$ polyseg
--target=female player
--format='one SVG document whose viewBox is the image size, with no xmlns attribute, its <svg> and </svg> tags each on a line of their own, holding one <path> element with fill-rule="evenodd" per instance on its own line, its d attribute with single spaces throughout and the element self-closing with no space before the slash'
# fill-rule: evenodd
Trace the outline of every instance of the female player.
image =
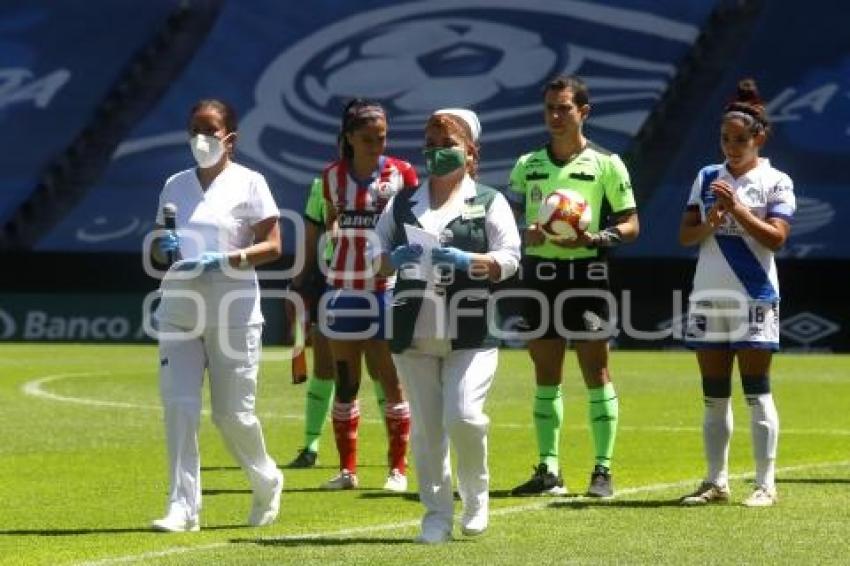
<svg viewBox="0 0 850 566">
<path fill-rule="evenodd" d="M 776 504 L 775 463 L 778 435 L 778 416 L 771 393 L 769 374 L 772 352 L 779 348 L 779 289 L 774 254 L 786 241 L 795 207 L 793 184 L 788 175 L 772 167 L 768 159 L 758 156 L 771 128 L 753 79 L 740 80 L 735 99 L 724 107 L 720 131 L 720 145 L 726 160 L 721 164 L 709 165 L 700 170 L 693 185 L 680 228 L 680 243 L 686 246 L 699 245 L 699 255 L 690 300 L 686 344 L 695 350 L 701 374 L 705 405 L 703 432 L 708 469 L 706 478 L 696 490 L 680 500 L 685 506 L 729 501 L 728 472 L 728 450 L 732 431 L 731 382 L 733 362 L 737 358 L 743 388 L 750 411 L 753 451 L 756 463 L 755 490 L 743 503 L 754 508 Z"/>
<path fill-rule="evenodd" d="M 511 277 L 518 269 L 520 240 L 510 206 L 502 195 L 490 187 L 477 184 L 479 121 L 473 112 L 463 109 L 439 110 L 428 120 L 425 133 L 425 152 L 429 179 L 422 187 L 398 194 L 382 215 L 377 229 L 380 240 L 381 273 L 399 272 L 392 312 L 393 349 L 396 366 L 410 400 L 413 417 L 413 447 L 417 468 L 420 498 L 426 509 L 418 541 L 425 543 L 440 543 L 452 538 L 453 502 L 449 441 L 454 445 L 457 460 L 458 490 L 463 501 L 462 532 L 469 536 L 482 534 L 488 525 L 488 497 L 487 432 L 489 420 L 482 410 L 497 367 L 497 348 L 488 340 L 487 317 L 484 308 L 492 283 Z M 406 236 L 406 225 L 420 227 L 443 243 L 433 249 L 428 259 L 445 271 L 438 281 L 431 278 L 408 274 L 405 264 L 420 263 L 423 248 L 411 243 Z M 481 315 L 460 314 L 475 308 L 481 309 Z"/>
<path fill-rule="evenodd" d="M 385 336 L 384 316 L 387 299 L 394 282 L 392 278 L 376 274 L 367 259 L 374 235 L 373 230 L 378 217 L 391 197 L 402 189 L 416 187 L 418 180 L 414 168 L 407 162 L 385 155 L 387 128 L 386 112 L 376 103 L 355 98 L 344 109 L 340 135 L 342 157 L 325 168 L 322 174 L 323 191 L 328 213 L 327 221 L 334 248 L 327 279 L 329 290 L 323 297 L 319 311 L 320 324 L 324 324 L 323 332 L 328 336 L 336 368 L 336 387 L 332 419 L 340 463 L 340 473 L 322 486 L 326 489 L 351 489 L 357 487 L 357 435 L 359 424 L 358 394 L 361 375 L 361 359 L 365 355 L 369 371 L 381 384 L 386 398 L 385 417 L 389 442 L 389 474 L 383 489 L 399 492 L 407 490 L 406 455 L 410 422 L 409 407 L 403 395 Z"/>
<path fill-rule="evenodd" d="M 326 266 L 332 255 L 332 247 L 327 244 L 323 250 L 318 249 L 325 229 L 325 203 L 321 178 L 315 178 L 312 184 L 303 215 L 305 222 L 305 267 L 293 280 L 291 289 L 301 295 L 308 306 L 310 335 L 312 347 L 313 372 L 307 381 L 307 392 L 305 402 L 305 415 L 304 446 L 287 466 L 289 468 L 309 468 L 315 466 L 317 461 L 319 441 L 325 422 L 330 412 L 334 389 L 334 367 L 332 355 L 327 339 L 320 331 L 316 323 L 318 305 L 325 287 L 323 280 L 325 270 L 320 269 L 320 262 Z"/>
<path fill-rule="evenodd" d="M 283 477 L 266 450 L 261 426 L 254 412 L 261 344 L 262 314 L 255 266 L 275 260 L 282 254 L 278 222 L 279 212 L 263 176 L 232 161 L 237 134 L 237 118 L 231 107 L 219 100 L 201 100 L 191 110 L 189 128 L 190 148 L 199 166 L 174 174 L 166 182 L 159 199 L 160 209 L 156 222 L 161 229 L 166 223 L 163 207 L 168 204 L 176 206 L 175 228 L 157 241 L 154 255 L 159 261 L 179 253 L 184 259 L 171 266 L 162 283 L 162 299 L 155 316 L 160 334 L 159 342 L 160 390 L 163 403 L 168 452 L 170 489 L 166 516 L 151 523 L 155 531 L 198 531 L 201 505 L 201 485 L 198 434 L 202 401 L 201 394 L 205 369 L 209 376 L 213 422 L 217 425 L 228 448 L 248 476 L 253 490 L 253 506 L 247 522 L 254 526 L 270 524 L 278 514 Z"/>
<path fill-rule="evenodd" d="M 317 464 L 320 438 L 326 421 L 330 413 L 335 390 L 335 371 L 332 354 L 328 340 L 322 333 L 317 322 L 318 306 L 325 288 L 323 279 L 333 255 L 333 248 L 329 239 L 323 239 L 326 223 L 326 208 L 321 177 L 313 180 L 303 215 L 305 222 L 305 268 L 292 281 L 291 289 L 301 295 L 308 306 L 310 336 L 312 347 L 313 372 L 307 381 L 307 390 L 305 398 L 305 414 L 304 445 L 293 460 L 287 464 L 286 468 L 312 468 Z M 372 377 L 379 413 L 385 414 L 385 397 L 380 382 Z M 372 358 L 367 356 L 367 365 L 370 375 L 375 375 L 369 364 Z M 326 244 L 319 249 L 323 240 Z"/>
</svg>

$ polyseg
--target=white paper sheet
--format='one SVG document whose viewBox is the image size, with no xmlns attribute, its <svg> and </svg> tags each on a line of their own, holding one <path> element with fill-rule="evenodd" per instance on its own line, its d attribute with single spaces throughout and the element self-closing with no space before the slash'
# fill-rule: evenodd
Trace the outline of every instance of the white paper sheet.
<svg viewBox="0 0 850 566">
<path fill-rule="evenodd" d="M 425 280 L 432 284 L 436 281 L 431 260 L 431 251 L 436 247 L 440 247 L 440 243 L 438 235 L 412 225 L 404 224 L 405 234 L 410 245 L 417 244 L 423 247 L 423 251 L 418 264 L 418 269 L 410 269 L 404 274 L 409 278 L 421 280 Z"/>
</svg>

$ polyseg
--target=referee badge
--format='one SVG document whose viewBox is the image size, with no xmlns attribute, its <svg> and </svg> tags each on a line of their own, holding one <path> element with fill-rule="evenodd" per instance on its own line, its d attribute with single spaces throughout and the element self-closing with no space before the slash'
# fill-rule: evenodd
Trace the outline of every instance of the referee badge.
<svg viewBox="0 0 850 566">
<path fill-rule="evenodd" d="M 533 185 L 531 189 L 530 196 L 531 200 L 536 202 L 540 202 L 543 200 L 542 191 L 539 185 Z"/>
</svg>

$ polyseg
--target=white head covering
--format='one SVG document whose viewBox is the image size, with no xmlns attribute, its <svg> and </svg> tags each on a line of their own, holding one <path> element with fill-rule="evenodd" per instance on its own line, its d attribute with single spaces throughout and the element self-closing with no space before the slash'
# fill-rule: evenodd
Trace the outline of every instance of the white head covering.
<svg viewBox="0 0 850 566">
<path fill-rule="evenodd" d="M 481 125 L 476 113 L 470 110 L 461 108 L 445 108 L 434 111 L 434 114 L 449 114 L 459 118 L 465 122 L 469 128 L 472 135 L 473 141 L 478 142 L 481 132 Z"/>
</svg>

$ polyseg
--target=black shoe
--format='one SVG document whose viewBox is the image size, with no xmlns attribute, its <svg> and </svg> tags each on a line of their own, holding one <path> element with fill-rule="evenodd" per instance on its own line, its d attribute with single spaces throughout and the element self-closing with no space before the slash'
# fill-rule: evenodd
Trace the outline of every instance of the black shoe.
<svg viewBox="0 0 850 566">
<path fill-rule="evenodd" d="M 299 451 L 298 456 L 285 466 L 288 468 L 295 469 L 306 468 L 310 468 L 316 466 L 317 457 L 317 453 L 304 448 Z"/>
<path fill-rule="evenodd" d="M 613 481 L 609 469 L 601 465 L 596 465 L 591 475 L 590 484 L 585 496 L 600 498 L 612 498 L 614 494 Z"/>
<path fill-rule="evenodd" d="M 511 495 L 516 496 L 550 495 L 554 496 L 563 495 L 567 493 L 562 477 L 549 472 L 546 464 L 542 463 L 536 467 L 530 480 L 516 487 L 511 491 Z"/>
</svg>

